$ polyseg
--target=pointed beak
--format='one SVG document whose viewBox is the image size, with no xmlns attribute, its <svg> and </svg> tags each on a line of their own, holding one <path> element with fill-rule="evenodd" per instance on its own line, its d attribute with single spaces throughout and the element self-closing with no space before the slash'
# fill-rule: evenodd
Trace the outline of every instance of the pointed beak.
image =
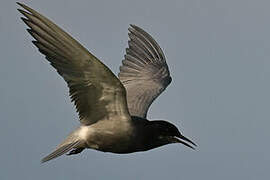
<svg viewBox="0 0 270 180">
<path fill-rule="evenodd" d="M 172 139 L 173 144 L 174 143 L 179 143 L 183 144 L 188 147 L 195 150 L 195 148 L 196 147 L 197 147 L 197 145 L 189 139 L 186 137 L 182 135 L 180 135 L 176 137 L 175 135 Z M 196 146 L 195 147 L 194 147 L 192 146 Z M 190 145 L 191 144 L 193 145 Z"/>
</svg>

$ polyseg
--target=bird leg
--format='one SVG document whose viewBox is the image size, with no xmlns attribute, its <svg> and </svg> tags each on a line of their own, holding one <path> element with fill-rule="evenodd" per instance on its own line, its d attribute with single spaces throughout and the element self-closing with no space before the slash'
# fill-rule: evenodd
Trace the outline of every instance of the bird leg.
<svg viewBox="0 0 270 180">
<path fill-rule="evenodd" d="M 77 148 L 72 150 L 66 155 L 72 155 L 77 154 L 83 151 L 85 149 L 83 148 Z"/>
</svg>

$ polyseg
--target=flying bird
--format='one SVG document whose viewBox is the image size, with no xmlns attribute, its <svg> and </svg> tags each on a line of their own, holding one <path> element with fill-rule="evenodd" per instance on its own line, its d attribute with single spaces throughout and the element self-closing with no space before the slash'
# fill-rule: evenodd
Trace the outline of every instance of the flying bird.
<svg viewBox="0 0 270 180">
<path fill-rule="evenodd" d="M 94 149 L 99 151 L 117 153 L 131 153 L 141 151 L 145 151 L 168 144 L 175 143 L 180 143 L 193 149 L 196 144 L 181 134 L 177 127 L 171 123 L 163 120 L 147 120 L 147 111 L 152 103 L 166 88 L 171 82 L 171 78 L 168 66 L 163 52 L 158 44 L 149 34 L 139 27 L 134 25 L 130 25 L 128 47 L 117 78 L 111 70 L 73 38 L 50 20 L 31 8 L 21 3 L 17 3 L 25 10 L 19 9 L 17 10 L 23 14 L 22 20 L 30 28 L 26 30 L 32 35 L 34 39 L 33 43 L 62 77 L 66 82 L 69 88 L 69 92 L 71 99 L 74 103 L 79 116 L 80 126 L 70 133 L 62 143 L 60 143 L 52 153 L 42 159 L 41 162 L 45 162 L 55 158 L 64 154 L 70 155 L 77 154 L 88 148 Z"/>
</svg>

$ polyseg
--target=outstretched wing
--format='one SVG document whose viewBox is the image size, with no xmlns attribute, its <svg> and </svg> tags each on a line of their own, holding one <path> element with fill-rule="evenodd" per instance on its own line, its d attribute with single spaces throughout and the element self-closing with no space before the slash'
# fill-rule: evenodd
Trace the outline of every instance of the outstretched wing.
<svg viewBox="0 0 270 180">
<path fill-rule="evenodd" d="M 26 10 L 17 9 L 27 18 L 21 18 L 29 27 L 28 32 L 36 39 L 33 43 L 52 65 L 68 84 L 70 96 L 75 105 L 80 117 L 80 121 L 82 124 L 89 125 L 107 117 L 114 115 L 129 117 L 127 106 L 125 89 L 117 77 L 106 66 L 74 39 L 51 21 L 34 10 L 22 4 L 17 3 Z"/>
<path fill-rule="evenodd" d="M 127 94 L 127 99 L 129 111 L 132 116 L 137 116 L 141 117 L 146 118 L 147 112 L 149 107 L 152 103 L 165 89 L 170 83 L 172 79 L 171 79 L 168 67 L 166 63 L 165 57 L 161 49 L 155 40 L 146 32 L 137 26 L 133 25 L 129 28 L 129 36 L 130 40 L 128 42 L 129 47 L 126 49 L 126 53 L 125 58 L 122 62 L 122 66 L 120 66 L 120 72 L 118 75 L 120 80 L 126 88 Z"/>
</svg>

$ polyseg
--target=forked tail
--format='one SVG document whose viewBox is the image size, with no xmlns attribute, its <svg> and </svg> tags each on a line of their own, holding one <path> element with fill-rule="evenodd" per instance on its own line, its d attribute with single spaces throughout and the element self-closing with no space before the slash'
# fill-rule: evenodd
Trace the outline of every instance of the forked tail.
<svg viewBox="0 0 270 180">
<path fill-rule="evenodd" d="M 41 162 L 42 163 L 43 163 L 58 157 L 68 152 L 74 148 L 78 147 L 78 146 L 81 142 L 79 140 L 66 144 L 58 146 L 55 151 L 54 151 L 47 156 L 42 159 Z"/>
</svg>

